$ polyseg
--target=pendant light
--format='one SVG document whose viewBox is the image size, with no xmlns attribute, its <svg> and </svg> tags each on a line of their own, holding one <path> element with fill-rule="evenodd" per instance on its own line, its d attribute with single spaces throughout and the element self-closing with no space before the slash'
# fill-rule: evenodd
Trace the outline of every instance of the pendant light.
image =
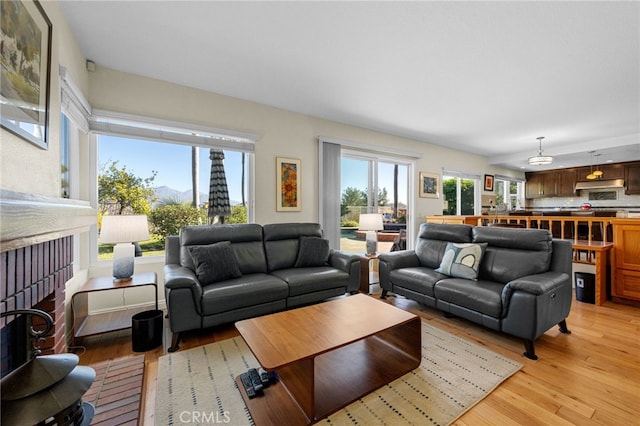
<svg viewBox="0 0 640 426">
<path fill-rule="evenodd" d="M 598 164 L 597 157 L 598 157 L 602 154 L 596 153 L 594 153 L 595 158 L 596 157 L 595 170 L 591 173 L 597 177 L 595 178 L 601 178 L 603 175 L 603 171 L 598 168 Z"/>
<path fill-rule="evenodd" d="M 601 171 L 596 170 L 600 173 L 596 174 L 593 169 L 594 160 L 594 156 L 596 155 L 600 155 L 601 154 L 596 154 L 595 151 L 590 151 L 588 152 L 591 154 L 591 158 L 590 173 L 585 177 L 589 180 L 594 180 L 598 178 L 598 177 L 602 175 L 602 171 Z"/>
<path fill-rule="evenodd" d="M 552 163 L 553 161 L 553 157 L 551 156 L 547 156 L 543 155 L 543 152 L 541 147 L 542 139 L 544 139 L 544 137 L 538 137 L 537 139 L 539 142 L 539 149 L 538 154 L 537 156 L 529 157 L 528 162 L 529 165 L 547 165 Z"/>
</svg>

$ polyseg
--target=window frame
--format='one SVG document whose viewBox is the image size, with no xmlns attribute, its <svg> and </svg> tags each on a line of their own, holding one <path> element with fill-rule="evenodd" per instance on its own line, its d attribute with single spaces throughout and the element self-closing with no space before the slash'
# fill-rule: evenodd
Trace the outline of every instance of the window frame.
<svg viewBox="0 0 640 426">
<path fill-rule="evenodd" d="M 89 121 L 89 160 L 91 165 L 89 173 L 89 178 L 92 183 L 89 198 L 92 207 L 98 209 L 98 175 L 99 171 L 98 144 L 99 135 L 106 135 L 132 139 L 141 139 L 149 142 L 166 143 L 245 152 L 247 164 L 247 223 L 254 223 L 255 219 L 255 143 L 259 136 L 251 134 L 224 130 L 202 126 L 133 115 L 94 109 Z M 97 224 L 92 226 L 89 235 L 89 257 L 91 266 L 103 266 L 109 264 L 112 260 L 99 260 L 98 255 L 98 231 Z M 144 257 L 142 262 L 156 262 L 162 255 Z"/>
</svg>

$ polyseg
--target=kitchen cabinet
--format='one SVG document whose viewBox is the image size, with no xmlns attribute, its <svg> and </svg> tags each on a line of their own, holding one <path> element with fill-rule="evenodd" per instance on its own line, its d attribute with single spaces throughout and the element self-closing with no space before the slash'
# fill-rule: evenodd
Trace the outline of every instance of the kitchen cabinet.
<svg viewBox="0 0 640 426">
<path fill-rule="evenodd" d="M 624 176 L 626 188 L 625 194 L 630 195 L 640 194 L 640 163 L 630 163 L 625 166 L 625 176 Z"/>
<path fill-rule="evenodd" d="M 546 171 L 544 172 L 534 172 L 526 174 L 525 197 L 529 199 L 536 198 L 551 197 L 556 196 L 556 189 L 558 172 L 554 171 Z"/>
<path fill-rule="evenodd" d="M 556 195 L 563 197 L 570 197 L 575 195 L 576 173 L 575 169 L 569 169 L 565 170 L 559 170 L 557 173 L 557 178 Z"/>
<path fill-rule="evenodd" d="M 615 164 L 607 164 L 597 165 L 586 167 L 581 167 L 577 169 L 576 174 L 577 181 L 590 181 L 587 177 L 593 171 L 598 169 L 603 172 L 601 179 L 623 179 L 625 174 L 625 165 L 622 163 Z"/>
<path fill-rule="evenodd" d="M 612 219 L 614 231 L 614 258 L 615 278 L 612 288 L 612 296 L 615 297 L 640 301 L 640 219 Z"/>
</svg>

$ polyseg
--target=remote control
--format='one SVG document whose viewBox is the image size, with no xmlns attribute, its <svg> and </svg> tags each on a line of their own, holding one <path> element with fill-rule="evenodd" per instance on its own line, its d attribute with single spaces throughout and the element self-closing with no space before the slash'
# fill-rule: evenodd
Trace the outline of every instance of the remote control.
<svg viewBox="0 0 640 426">
<path fill-rule="evenodd" d="M 242 373 L 240 376 L 243 385 L 249 398 L 252 398 L 256 396 L 256 392 L 253 386 L 253 384 L 247 373 Z"/>
<path fill-rule="evenodd" d="M 256 393 L 262 391 L 263 387 L 263 385 L 259 375 L 256 369 L 254 368 L 250 368 L 247 373 L 252 383 L 254 389 Z"/>
<path fill-rule="evenodd" d="M 270 379 L 269 375 L 262 367 L 258 369 L 258 373 L 260 377 L 262 383 L 265 387 L 269 385 Z"/>
</svg>

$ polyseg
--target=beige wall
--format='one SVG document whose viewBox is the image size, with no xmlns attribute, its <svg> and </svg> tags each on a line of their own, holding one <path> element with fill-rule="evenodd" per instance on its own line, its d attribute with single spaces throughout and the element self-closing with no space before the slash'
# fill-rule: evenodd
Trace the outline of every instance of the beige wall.
<svg viewBox="0 0 640 426">
<path fill-rule="evenodd" d="M 318 221 L 318 135 L 421 153 L 423 157 L 418 161 L 415 179 L 417 183 L 417 171 L 441 172 L 443 166 L 468 172 L 509 174 L 522 177 L 519 173 L 496 169 L 488 165 L 486 158 L 436 146 L 295 113 L 272 107 L 109 69 L 98 67 L 97 71 L 90 74 L 90 104 L 95 108 L 129 113 L 261 135 L 256 145 L 256 223 Z M 275 158 L 279 156 L 302 159 L 302 212 L 276 212 L 275 199 L 276 188 L 275 173 Z M 424 199 L 415 196 L 417 218 L 442 212 L 442 200 Z"/>
<path fill-rule="evenodd" d="M 50 111 L 50 141 L 48 150 L 43 150 L 2 129 L 0 133 L 0 189 L 58 197 L 60 188 L 60 161 L 59 138 L 61 108 L 60 104 L 59 65 L 63 65 L 94 108 L 104 109 L 256 134 L 261 135 L 256 144 L 256 223 L 318 221 L 318 135 L 423 154 L 416 164 L 415 182 L 419 171 L 438 173 L 445 167 L 478 174 L 493 173 L 522 177 L 520 173 L 497 169 L 488 165 L 485 158 L 429 144 L 286 111 L 268 106 L 99 67 L 101 58 L 91 58 L 99 65 L 96 72 L 88 73 L 85 68 L 85 60 L 56 2 L 48 1 L 41 3 L 53 25 Z M 275 159 L 278 155 L 302 159 L 302 212 L 275 212 Z M 90 268 L 86 256 L 89 239 L 85 232 L 77 238 L 76 252 L 80 260 L 76 264 L 75 276 L 67 285 L 67 300 L 88 276 L 110 274 L 110 265 L 97 265 Z M 420 223 L 423 216 L 442 213 L 442 199 L 423 199 L 414 194 L 416 224 Z M 137 271 L 156 271 L 162 286 L 162 260 L 137 263 Z M 96 304 L 94 309 L 107 309 L 120 303 L 123 296 L 116 292 L 115 299 Z M 127 304 L 149 303 L 149 294 L 127 295 Z M 80 155 L 85 176 L 88 165 L 88 154 L 85 146 Z M 86 200 L 88 192 L 85 187 L 81 192 Z M 159 292 L 162 300 L 164 292 L 161 286 Z"/>
<path fill-rule="evenodd" d="M 84 68 L 84 59 L 60 10 L 57 2 L 40 2 L 52 24 L 51 78 L 50 93 L 50 115 L 49 148 L 44 150 L 1 128 L 0 161 L 0 188 L 14 191 L 52 196 L 58 196 L 60 191 L 60 154 L 59 143 L 60 121 L 60 110 L 59 65 L 63 65 L 68 69 L 78 85 L 86 92 L 87 88 L 87 77 Z"/>
</svg>

